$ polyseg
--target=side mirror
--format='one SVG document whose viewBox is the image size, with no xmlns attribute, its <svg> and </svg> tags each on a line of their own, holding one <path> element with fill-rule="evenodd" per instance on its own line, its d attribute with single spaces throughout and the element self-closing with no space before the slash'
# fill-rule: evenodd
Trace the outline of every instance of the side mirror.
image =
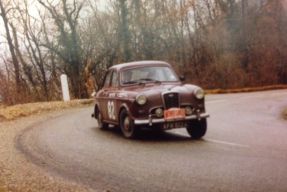
<svg viewBox="0 0 287 192">
<path fill-rule="evenodd" d="M 90 95 L 93 97 L 97 96 L 96 95 L 96 91 L 95 91 Z"/>
<path fill-rule="evenodd" d="M 179 77 L 180 81 L 185 81 L 185 76 L 184 75 L 180 75 Z"/>
</svg>

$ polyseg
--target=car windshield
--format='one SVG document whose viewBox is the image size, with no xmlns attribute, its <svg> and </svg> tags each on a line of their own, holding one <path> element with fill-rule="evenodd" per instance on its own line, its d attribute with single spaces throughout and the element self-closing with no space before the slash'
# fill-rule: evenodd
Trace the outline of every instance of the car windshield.
<svg viewBox="0 0 287 192">
<path fill-rule="evenodd" d="M 157 66 L 153 67 L 141 67 L 124 70 L 121 74 L 121 83 L 126 85 L 129 84 L 143 83 L 150 82 L 166 82 L 166 81 L 170 82 L 174 82 L 178 81 L 178 78 L 172 70 L 168 67 L 162 67 Z"/>
</svg>

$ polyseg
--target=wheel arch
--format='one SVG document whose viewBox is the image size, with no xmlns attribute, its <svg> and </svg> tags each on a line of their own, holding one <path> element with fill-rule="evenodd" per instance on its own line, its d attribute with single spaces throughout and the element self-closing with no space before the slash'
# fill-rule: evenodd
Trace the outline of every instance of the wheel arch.
<svg viewBox="0 0 287 192">
<path fill-rule="evenodd" d="M 130 110 L 127 104 L 125 103 L 123 103 L 120 107 L 118 113 L 118 123 L 120 126 L 120 115 L 123 110 L 126 110 L 128 114 L 130 114 Z"/>
<path fill-rule="evenodd" d="M 94 107 L 94 118 L 96 118 L 97 120 L 99 113 L 99 107 L 97 103 L 96 103 Z"/>
</svg>

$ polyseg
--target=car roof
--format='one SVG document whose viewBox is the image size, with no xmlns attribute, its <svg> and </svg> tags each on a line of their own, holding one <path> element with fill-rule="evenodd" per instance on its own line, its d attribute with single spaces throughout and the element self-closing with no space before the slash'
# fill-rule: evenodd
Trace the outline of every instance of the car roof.
<svg viewBox="0 0 287 192">
<path fill-rule="evenodd" d="M 144 66 L 150 66 L 157 65 L 157 66 L 159 65 L 166 66 L 170 67 L 170 64 L 166 62 L 162 61 L 157 61 L 149 60 L 147 61 L 137 61 L 125 63 L 115 65 L 111 67 L 110 68 L 110 69 L 114 69 L 119 71 L 120 70 L 127 68 L 137 67 Z"/>
</svg>

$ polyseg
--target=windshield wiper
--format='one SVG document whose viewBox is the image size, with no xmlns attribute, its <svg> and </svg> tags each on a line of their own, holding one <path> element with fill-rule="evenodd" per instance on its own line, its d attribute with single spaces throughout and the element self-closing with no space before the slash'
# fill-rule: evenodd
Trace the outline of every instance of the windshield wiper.
<svg viewBox="0 0 287 192">
<path fill-rule="evenodd" d="M 124 82 L 123 84 L 131 85 L 132 84 L 140 84 L 141 85 L 147 83 L 145 82 L 150 82 L 161 83 L 161 81 L 153 79 L 147 78 L 143 78 L 141 79 L 135 80 Z"/>
<path fill-rule="evenodd" d="M 144 81 L 149 82 L 149 81 L 157 83 L 161 83 L 161 81 L 149 78 L 142 78 L 144 79 L 139 79 L 139 81 Z"/>
<path fill-rule="evenodd" d="M 140 82 L 136 81 L 128 81 L 126 82 L 122 83 L 124 84 L 138 84 Z"/>
</svg>

